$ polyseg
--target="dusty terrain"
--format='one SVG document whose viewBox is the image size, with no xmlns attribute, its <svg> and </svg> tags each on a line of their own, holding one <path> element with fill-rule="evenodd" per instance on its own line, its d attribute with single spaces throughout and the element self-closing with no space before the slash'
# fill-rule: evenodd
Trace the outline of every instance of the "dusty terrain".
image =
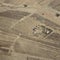
<svg viewBox="0 0 60 60">
<path fill-rule="evenodd" d="M 60 60 L 60 0 L 0 0 L 0 60 Z"/>
</svg>

